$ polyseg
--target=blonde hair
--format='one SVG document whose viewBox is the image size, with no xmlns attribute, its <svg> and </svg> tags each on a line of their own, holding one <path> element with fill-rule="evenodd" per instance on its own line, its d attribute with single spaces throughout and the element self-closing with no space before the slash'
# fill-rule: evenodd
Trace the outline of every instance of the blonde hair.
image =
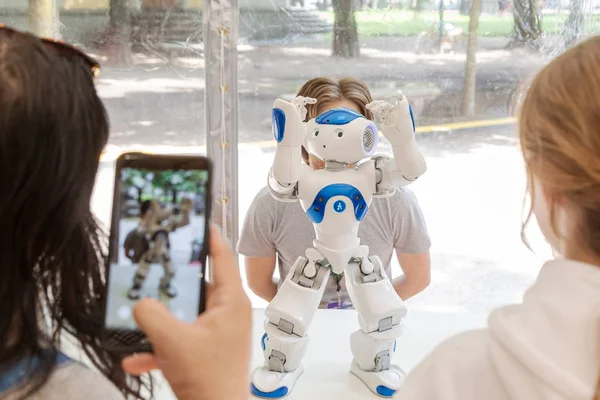
<svg viewBox="0 0 600 400">
<path fill-rule="evenodd" d="M 572 48 L 551 62 L 535 77 L 523 103 L 519 123 L 520 143 L 527 170 L 530 190 L 534 179 L 538 180 L 553 199 L 560 198 L 580 213 L 580 231 L 583 235 L 582 242 L 588 251 L 600 259 L 600 35 Z M 554 205 L 555 200 L 550 201 L 550 225 L 557 235 Z M 595 399 L 600 400 L 600 378 Z M 532 214 L 531 208 L 524 223 L 524 228 Z"/>
<path fill-rule="evenodd" d="M 371 111 L 366 108 L 366 105 L 373 101 L 371 94 L 366 84 L 362 81 L 358 79 L 350 77 L 346 77 L 339 80 L 323 77 L 308 80 L 300 89 L 297 94 L 299 96 L 309 97 L 317 99 L 317 103 L 313 105 L 307 105 L 307 114 L 306 121 L 316 117 L 322 112 L 324 107 L 331 103 L 346 100 L 353 102 L 358 108 L 361 114 L 368 119 L 373 120 L 373 115 Z M 302 152 L 304 161 L 308 164 L 308 154 L 302 146 Z"/>
</svg>

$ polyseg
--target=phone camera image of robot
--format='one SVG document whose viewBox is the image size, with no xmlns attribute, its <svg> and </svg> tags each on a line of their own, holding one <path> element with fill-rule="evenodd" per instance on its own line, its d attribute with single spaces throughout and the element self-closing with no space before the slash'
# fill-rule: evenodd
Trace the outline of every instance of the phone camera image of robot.
<svg viewBox="0 0 600 400">
<path fill-rule="evenodd" d="M 315 104 L 315 99 L 297 97 L 292 102 L 277 98 L 273 107 L 273 133 L 277 143 L 274 161 L 268 177 L 268 189 L 276 200 L 286 202 L 299 201 L 315 230 L 316 238 L 304 255 L 298 258 L 265 311 L 265 333 L 261 342 L 265 363 L 253 371 L 251 389 L 254 396 L 262 398 L 281 398 L 290 394 L 304 370 L 302 363 L 308 344 L 308 330 L 322 298 L 328 279 L 345 280 L 351 304 L 329 304 L 327 308 L 356 308 L 360 329 L 349 335 L 354 360 L 349 368 L 375 395 L 391 398 L 401 386 L 405 375 L 401 369 L 391 363 L 398 339 L 402 336 L 407 308 L 395 291 L 378 256 L 369 254 L 369 246 L 361 245 L 357 230 L 368 211 L 373 198 L 392 196 L 397 187 L 409 185 L 426 172 L 425 160 L 416 143 L 414 117 L 407 99 L 402 96 L 391 102 L 375 101 L 366 106 L 380 119 L 383 134 L 391 144 L 393 156 L 375 155 L 378 142 L 378 130 L 374 123 L 358 112 L 345 108 L 332 108 L 305 123 L 306 104 Z M 302 147 L 325 163 L 325 169 L 314 170 L 302 161 Z"/>
<path fill-rule="evenodd" d="M 146 297 L 153 297 L 164 303 L 178 318 L 191 322 L 197 318 L 200 295 L 201 257 L 204 240 L 206 212 L 202 202 L 196 202 L 205 188 L 208 177 L 206 171 L 192 170 L 150 170 L 126 168 L 121 171 L 120 188 L 121 205 L 117 208 L 118 216 L 118 229 L 111 245 L 114 250 L 110 265 L 106 326 L 117 329 L 135 329 L 136 325 L 131 311 L 136 301 Z"/>
</svg>

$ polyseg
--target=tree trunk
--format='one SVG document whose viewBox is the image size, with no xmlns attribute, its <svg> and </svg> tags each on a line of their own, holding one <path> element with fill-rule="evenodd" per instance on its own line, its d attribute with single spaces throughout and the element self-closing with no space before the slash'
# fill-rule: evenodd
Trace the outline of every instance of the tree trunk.
<svg viewBox="0 0 600 400">
<path fill-rule="evenodd" d="M 570 12 L 562 33 L 565 48 L 571 47 L 579 41 L 583 33 L 584 17 L 584 6 L 585 0 L 571 0 L 569 6 Z"/>
<path fill-rule="evenodd" d="M 514 22 L 513 38 L 509 44 L 509 47 L 520 47 L 529 46 L 538 49 L 540 45 L 539 41 L 542 33 L 541 24 L 541 15 L 539 11 L 538 0 L 516 0 L 513 2 L 514 8 L 513 10 Z"/>
<path fill-rule="evenodd" d="M 125 28 L 129 27 L 131 20 L 131 13 L 130 0 L 110 0 L 109 11 L 109 23 L 112 28 L 121 30 Z"/>
<path fill-rule="evenodd" d="M 464 77 L 463 92 L 461 108 L 461 112 L 463 116 L 473 116 L 475 113 L 476 76 L 476 59 L 478 32 L 478 28 L 481 5 L 481 0 L 473 0 L 471 6 L 469 24 L 468 41 L 466 53 L 466 59 Z"/>
<path fill-rule="evenodd" d="M 38 36 L 57 39 L 60 39 L 59 22 L 59 10 L 55 0 L 29 0 L 29 31 Z"/>
<path fill-rule="evenodd" d="M 113 50 L 112 61 L 118 64 L 129 64 L 131 57 L 131 24 L 132 20 L 130 0 L 110 0 L 109 17 L 109 36 L 108 41 Z"/>
<path fill-rule="evenodd" d="M 348 58 L 354 58 L 359 57 L 360 51 L 357 27 L 354 10 L 354 0 L 333 0 L 334 11 L 335 19 L 334 23 L 333 56 Z"/>
</svg>

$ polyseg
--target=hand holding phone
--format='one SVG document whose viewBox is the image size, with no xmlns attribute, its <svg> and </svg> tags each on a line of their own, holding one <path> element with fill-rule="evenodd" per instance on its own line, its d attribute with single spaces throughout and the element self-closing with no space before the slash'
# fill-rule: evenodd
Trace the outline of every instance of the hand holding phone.
<svg viewBox="0 0 600 400">
<path fill-rule="evenodd" d="M 138 375 L 156 369 L 161 370 L 179 400 L 196 399 L 226 399 L 230 400 L 247 399 L 249 391 L 249 362 L 251 354 L 251 304 L 243 288 L 235 256 L 218 233 L 212 228 L 210 236 L 210 253 L 212 260 L 214 281 L 207 299 L 206 310 L 194 323 L 189 324 L 179 320 L 169 312 L 163 304 L 150 300 L 143 300 L 135 306 L 134 313 L 137 323 L 153 344 L 154 354 L 139 354 L 126 358 L 123 362 L 123 367 L 129 374 Z"/>
<path fill-rule="evenodd" d="M 191 324 L 204 309 L 205 295 L 205 272 L 208 249 L 210 208 L 211 165 L 207 158 L 199 156 L 154 155 L 139 153 L 125 153 L 117 159 L 110 243 L 109 262 L 107 268 L 107 302 L 105 310 L 105 344 L 107 348 L 125 352 L 151 351 L 151 344 L 139 329 L 133 317 L 133 308 L 139 300 L 149 297 L 160 301 L 180 320 Z"/>
</svg>

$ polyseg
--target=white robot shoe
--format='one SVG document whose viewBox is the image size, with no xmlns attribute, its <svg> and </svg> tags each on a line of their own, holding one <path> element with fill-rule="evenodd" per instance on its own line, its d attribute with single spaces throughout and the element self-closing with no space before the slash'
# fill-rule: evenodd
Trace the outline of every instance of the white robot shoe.
<svg viewBox="0 0 600 400">
<path fill-rule="evenodd" d="M 402 385 L 406 377 L 406 373 L 398 367 L 390 364 L 390 369 L 377 372 L 365 371 L 360 368 L 357 361 L 354 360 L 351 367 L 351 372 L 356 376 L 374 393 L 381 397 L 389 398 L 394 396 L 397 391 Z"/>
<path fill-rule="evenodd" d="M 281 373 L 281 372 L 270 371 L 268 367 L 265 366 L 255 369 L 252 375 L 251 382 L 252 382 L 251 389 L 252 395 L 255 397 L 269 399 L 280 399 L 285 397 L 292 392 L 296 382 L 304 371 L 303 366 L 302 365 L 293 371 Z"/>
</svg>

